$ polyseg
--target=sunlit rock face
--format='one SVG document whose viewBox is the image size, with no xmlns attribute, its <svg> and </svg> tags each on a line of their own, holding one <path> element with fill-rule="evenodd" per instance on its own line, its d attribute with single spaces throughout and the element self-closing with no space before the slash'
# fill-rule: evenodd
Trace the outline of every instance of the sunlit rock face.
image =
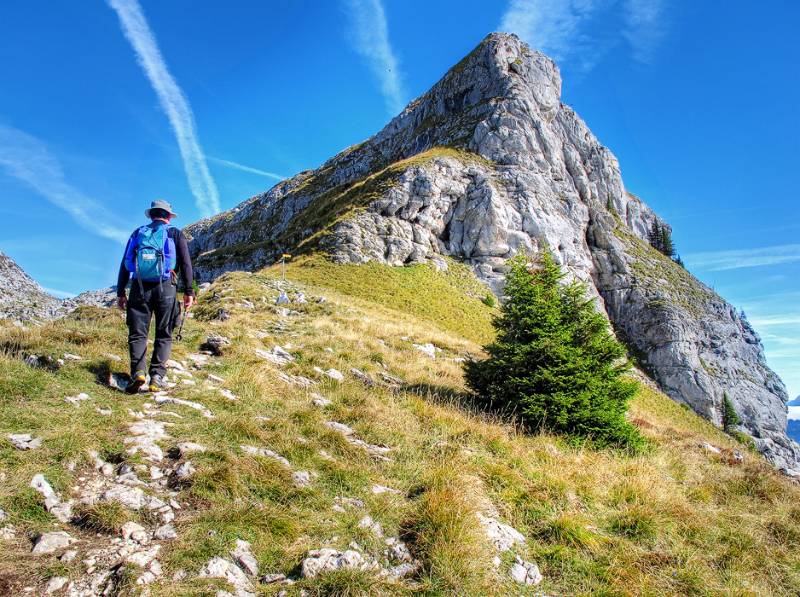
<svg viewBox="0 0 800 597">
<path fill-rule="evenodd" d="M 800 474 L 800 446 L 786 437 L 786 390 L 778 376 L 767 367 L 759 337 L 736 310 L 693 276 L 651 247 L 646 239 L 654 221 L 667 225 L 644 203 L 625 189 L 616 157 L 600 143 L 574 111 L 560 102 L 561 78 L 555 63 L 510 34 L 492 34 L 430 89 L 368 141 L 343 151 L 314 171 L 302 173 L 224 213 L 189 226 L 190 247 L 202 280 L 235 269 L 253 270 L 274 262 L 283 251 L 323 250 L 338 262 L 361 263 L 372 260 L 396 266 L 429 260 L 446 268 L 445 255 L 471 263 L 477 275 L 501 296 L 506 259 L 521 251 L 533 254 L 547 246 L 570 274 L 586 282 L 619 334 L 666 393 L 720 425 L 724 394 L 728 395 L 742 419 L 742 427 L 775 465 L 791 474 Z"/>
</svg>

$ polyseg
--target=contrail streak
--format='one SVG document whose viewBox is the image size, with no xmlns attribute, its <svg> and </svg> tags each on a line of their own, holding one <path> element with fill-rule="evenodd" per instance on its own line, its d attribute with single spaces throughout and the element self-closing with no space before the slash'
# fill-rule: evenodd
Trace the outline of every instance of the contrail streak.
<svg viewBox="0 0 800 597">
<path fill-rule="evenodd" d="M 197 136 L 193 113 L 186 97 L 170 73 L 140 6 L 136 0 L 108 0 L 108 4 L 115 10 L 119 18 L 124 34 L 134 49 L 141 67 L 150 81 L 169 120 L 174 131 L 180 150 L 188 182 L 198 208 L 205 217 L 220 212 L 219 194 L 215 182 L 211 176 Z"/>
</svg>

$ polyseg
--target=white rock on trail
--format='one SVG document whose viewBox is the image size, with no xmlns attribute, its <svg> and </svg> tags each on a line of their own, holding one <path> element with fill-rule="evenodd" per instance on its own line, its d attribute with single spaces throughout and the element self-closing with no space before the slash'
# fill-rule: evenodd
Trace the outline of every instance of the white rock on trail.
<svg viewBox="0 0 800 597">
<path fill-rule="evenodd" d="M 252 552 L 250 543 L 237 538 L 235 548 L 231 551 L 231 555 L 239 565 L 243 571 L 251 576 L 257 576 L 259 572 L 258 562 Z"/>
<path fill-rule="evenodd" d="M 123 524 L 121 531 L 122 537 L 127 540 L 131 540 L 139 544 L 143 545 L 148 543 L 150 538 L 148 533 L 142 525 L 132 521 L 130 521 Z"/>
<path fill-rule="evenodd" d="M 269 449 L 245 445 L 241 445 L 240 449 L 244 452 L 251 455 L 266 457 L 276 460 L 286 467 L 291 469 L 291 466 L 288 460 L 277 453 Z"/>
<path fill-rule="evenodd" d="M 43 496 L 45 503 L 45 509 L 56 517 L 60 521 L 64 523 L 69 522 L 72 518 L 72 501 L 62 502 L 60 497 L 56 494 L 52 487 L 47 481 L 42 474 L 36 474 L 31 481 L 30 486 Z"/>
<path fill-rule="evenodd" d="M 502 552 L 510 550 L 516 545 L 524 545 L 526 541 L 525 537 L 518 531 L 509 525 L 503 523 L 480 512 L 475 514 L 483 527 L 487 537 L 493 544 L 497 550 Z"/>
<path fill-rule="evenodd" d="M 59 591 L 69 582 L 69 577 L 58 576 L 50 579 L 45 587 L 45 594 L 51 594 L 55 593 Z"/>
<path fill-rule="evenodd" d="M 236 589 L 236 596 L 254 595 L 251 582 L 247 575 L 234 563 L 221 557 L 215 556 L 209 561 L 200 572 L 199 578 L 215 578 L 224 579 Z"/>
<path fill-rule="evenodd" d="M 154 533 L 154 538 L 157 540 L 171 540 L 177 538 L 177 533 L 174 527 L 168 523 L 157 528 Z"/>
<path fill-rule="evenodd" d="M 330 548 L 323 548 L 316 550 L 311 550 L 303 561 L 301 567 L 301 574 L 303 578 L 314 578 L 321 574 L 342 569 L 365 570 L 376 567 L 374 563 L 370 562 L 359 552 L 352 550 L 340 551 Z"/>
<path fill-rule="evenodd" d="M 182 399 L 163 394 L 156 394 L 152 397 L 156 404 L 174 404 L 187 407 L 199 411 L 205 418 L 213 418 L 211 411 L 202 404 L 197 402 Z"/>
<path fill-rule="evenodd" d="M 326 371 L 324 371 L 324 375 L 338 382 L 344 381 L 344 375 L 339 371 L 333 368 L 331 368 Z"/>
<path fill-rule="evenodd" d="M 75 541 L 69 534 L 63 531 L 56 531 L 42 534 L 36 538 L 32 551 L 33 554 L 48 554 L 65 548 Z"/>
<path fill-rule="evenodd" d="M 522 560 L 518 555 L 510 570 L 510 575 L 513 580 L 519 584 L 532 585 L 538 585 L 544 579 L 537 565 L 533 563 Z"/>
<path fill-rule="evenodd" d="M 39 448 L 42 443 L 42 439 L 33 437 L 29 434 L 9 434 L 8 438 L 13 447 L 19 450 L 33 450 Z"/>
</svg>

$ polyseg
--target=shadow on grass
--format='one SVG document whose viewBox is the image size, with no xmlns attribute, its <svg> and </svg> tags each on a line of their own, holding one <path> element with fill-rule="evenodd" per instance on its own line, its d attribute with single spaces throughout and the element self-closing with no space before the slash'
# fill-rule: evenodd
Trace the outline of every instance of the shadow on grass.
<svg viewBox="0 0 800 597">
<path fill-rule="evenodd" d="M 491 403 L 470 392 L 461 391 L 452 387 L 434 384 L 422 383 L 405 385 L 402 390 L 407 393 L 416 395 L 428 401 L 441 406 L 456 408 L 474 416 L 479 417 L 492 423 L 507 424 L 522 429 L 522 425 L 515 413 L 496 409 Z"/>
</svg>

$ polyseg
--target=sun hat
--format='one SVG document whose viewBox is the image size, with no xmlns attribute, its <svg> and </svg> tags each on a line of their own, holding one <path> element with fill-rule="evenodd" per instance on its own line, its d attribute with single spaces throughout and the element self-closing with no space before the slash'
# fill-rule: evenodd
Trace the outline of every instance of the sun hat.
<svg viewBox="0 0 800 597">
<path fill-rule="evenodd" d="M 150 208 L 145 210 L 145 217 L 150 218 L 151 211 L 155 209 L 159 209 L 163 210 L 167 212 L 174 217 L 177 217 L 177 214 L 173 212 L 172 207 L 167 201 L 163 200 L 153 200 L 151 204 Z"/>
</svg>

